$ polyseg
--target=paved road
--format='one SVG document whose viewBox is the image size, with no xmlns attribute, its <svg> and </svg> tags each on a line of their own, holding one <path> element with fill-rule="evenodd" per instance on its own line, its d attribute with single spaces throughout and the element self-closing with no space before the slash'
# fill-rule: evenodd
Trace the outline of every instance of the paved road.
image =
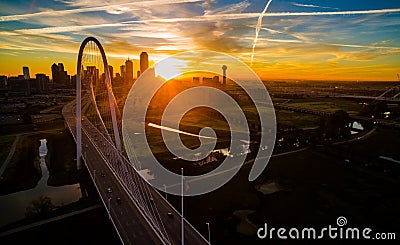
<svg viewBox="0 0 400 245">
<path fill-rule="evenodd" d="M 149 226 L 140 216 L 136 207 L 134 206 L 129 197 L 118 182 L 113 173 L 107 165 L 105 157 L 101 151 L 99 151 L 97 143 L 90 136 L 84 128 L 82 131 L 82 139 L 83 145 L 82 154 L 85 160 L 87 168 L 89 172 L 106 209 L 109 212 L 111 220 L 121 240 L 125 244 L 132 244 L 136 243 L 149 244 L 161 244 L 161 243 Z M 72 111 L 74 106 L 70 104 L 64 107 L 63 114 L 69 125 L 72 134 L 75 135 L 76 130 L 75 125 L 75 118 Z M 117 198 L 121 198 L 121 204 L 117 203 Z M 108 193 L 107 188 L 111 188 L 112 192 Z M 101 176 L 103 172 L 104 177 Z"/>
<path fill-rule="evenodd" d="M 133 196 L 125 190 L 129 188 L 122 183 L 121 176 L 114 172 L 116 168 L 116 164 L 121 164 L 115 161 L 115 146 L 93 126 L 85 117 L 82 122 L 82 139 L 83 145 L 82 152 L 88 169 L 94 181 L 106 209 L 110 211 L 111 220 L 119 235 L 122 241 L 127 244 L 160 244 L 161 242 L 157 234 L 149 223 L 149 218 L 144 216 L 141 209 L 135 204 Z M 147 186 L 143 186 L 143 181 L 134 186 L 141 189 L 148 188 L 147 196 L 143 197 L 148 209 L 155 214 L 163 222 L 170 244 L 181 244 L 181 224 L 180 215 L 158 192 L 145 182 Z M 185 222 L 185 242 L 188 244 L 208 244 L 202 235 L 197 232 L 186 220 Z M 67 121 L 72 134 L 75 135 L 75 118 L 73 114 L 73 105 L 72 103 L 63 108 L 63 114 Z M 124 168 L 129 170 L 129 175 L 141 178 L 129 163 L 122 162 L 128 165 Z M 106 190 L 111 187 L 111 194 Z M 116 202 L 117 198 L 121 199 L 120 203 Z M 154 211 L 157 209 L 158 213 Z"/>
<path fill-rule="evenodd" d="M 8 236 L 9 235 L 39 226 L 55 221 L 61 220 L 65 218 L 84 213 L 98 208 L 102 206 L 98 204 L 86 208 L 61 215 L 55 217 L 40 221 L 27 225 L 26 225 L 13 229 L 0 233 L 0 237 Z"/>
<path fill-rule="evenodd" d="M 83 130 L 82 138 L 85 146 L 83 150 L 83 155 L 88 169 L 95 183 L 96 187 L 102 198 L 104 205 L 113 219 L 111 219 L 120 236 L 124 243 L 128 243 L 140 242 L 148 244 L 159 244 L 158 239 L 151 231 L 151 229 L 145 221 L 141 219 L 139 213 L 129 197 L 113 175 L 113 173 L 104 162 L 106 161 L 105 157 L 96 149 L 97 145 L 93 141 L 88 134 L 86 130 Z M 121 198 L 121 203 L 117 203 L 117 198 Z M 111 187 L 111 194 L 106 190 Z"/>
<path fill-rule="evenodd" d="M 378 126 L 376 126 L 369 131 L 358 137 L 352 139 L 339 142 L 334 143 L 331 145 L 337 145 L 349 143 L 361 140 L 369 137 L 377 130 Z"/>
<path fill-rule="evenodd" d="M 1 178 L 8 165 L 12 158 L 15 152 L 17 144 L 20 138 L 20 134 L 17 134 L 15 139 L 13 143 L 9 153 L 6 159 L 0 169 L 0 178 Z"/>
</svg>

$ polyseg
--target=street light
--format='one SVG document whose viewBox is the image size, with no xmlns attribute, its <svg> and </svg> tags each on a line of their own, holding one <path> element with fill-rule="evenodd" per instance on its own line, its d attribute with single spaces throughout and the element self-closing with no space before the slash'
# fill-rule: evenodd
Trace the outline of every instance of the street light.
<svg viewBox="0 0 400 245">
<path fill-rule="evenodd" d="M 208 243 L 211 244 L 210 237 L 210 226 L 209 222 L 206 223 L 208 230 Z"/>
<path fill-rule="evenodd" d="M 111 197 L 109 197 L 108 200 L 108 209 L 109 219 L 111 219 L 111 204 L 110 206 L 111 202 L 110 204 L 111 200 Z"/>
<path fill-rule="evenodd" d="M 165 199 L 167 200 L 167 196 L 166 185 L 164 184 L 163 183 L 165 195 Z"/>
<path fill-rule="evenodd" d="M 87 160 L 86 150 L 84 153 L 84 157 L 85 165 Z"/>
<path fill-rule="evenodd" d="M 183 168 L 181 168 L 181 244 L 184 245 L 184 205 L 183 207 L 184 197 L 183 189 L 184 181 Z"/>
</svg>

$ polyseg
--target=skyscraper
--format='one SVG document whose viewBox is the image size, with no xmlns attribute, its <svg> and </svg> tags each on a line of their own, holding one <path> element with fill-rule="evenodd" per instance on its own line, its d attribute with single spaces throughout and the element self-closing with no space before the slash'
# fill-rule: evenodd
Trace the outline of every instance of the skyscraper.
<svg viewBox="0 0 400 245">
<path fill-rule="evenodd" d="M 143 74 L 145 70 L 149 69 L 148 68 L 148 64 L 149 64 L 148 60 L 148 56 L 147 52 L 142 52 L 140 55 L 140 74 Z"/>
<path fill-rule="evenodd" d="M 125 79 L 126 75 L 126 69 L 125 65 L 121 65 L 120 68 L 120 72 L 122 79 Z"/>
<path fill-rule="evenodd" d="M 108 67 L 109 69 L 109 73 L 111 81 L 112 82 L 114 77 L 113 66 L 109 65 Z"/>
<path fill-rule="evenodd" d="M 23 73 L 25 81 L 26 80 L 30 79 L 29 68 L 30 67 L 24 66 L 23 69 Z"/>
<path fill-rule="evenodd" d="M 85 79 L 92 82 L 93 84 L 97 84 L 98 83 L 100 78 L 99 71 L 96 67 L 97 66 L 89 66 L 85 67 L 87 68 L 86 72 Z"/>
<path fill-rule="evenodd" d="M 58 63 L 58 65 L 55 64 L 55 63 L 51 66 L 53 83 L 60 86 L 70 86 L 70 77 L 67 72 L 67 71 L 64 70 L 64 66 L 62 63 Z"/>
<path fill-rule="evenodd" d="M 214 86 L 215 85 L 219 85 L 219 76 L 214 76 L 212 80 Z"/>
<path fill-rule="evenodd" d="M 63 72 L 64 71 L 64 67 L 63 63 L 58 63 L 58 67 L 60 72 Z"/>
<path fill-rule="evenodd" d="M 58 78 L 58 66 L 54 63 L 51 67 L 52 75 L 52 79 L 53 83 L 57 83 L 58 81 L 57 82 Z"/>
<path fill-rule="evenodd" d="M 1 77 L 0 75 L 0 89 L 5 89 L 7 86 L 7 76 L 2 75 Z"/>
<path fill-rule="evenodd" d="M 132 82 L 133 80 L 133 63 L 128 57 L 128 61 L 127 59 L 125 63 L 126 70 L 126 74 L 125 81 L 128 82 Z"/>
<path fill-rule="evenodd" d="M 36 86 L 37 92 L 41 93 L 47 91 L 48 89 L 49 77 L 44 74 L 36 74 Z"/>
</svg>

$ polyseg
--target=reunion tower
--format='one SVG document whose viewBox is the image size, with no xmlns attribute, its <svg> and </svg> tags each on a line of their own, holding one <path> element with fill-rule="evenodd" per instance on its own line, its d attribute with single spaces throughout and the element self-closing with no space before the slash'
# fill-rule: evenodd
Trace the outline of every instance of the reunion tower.
<svg viewBox="0 0 400 245">
<path fill-rule="evenodd" d="M 225 65 L 222 66 L 223 74 L 223 79 L 222 84 L 225 85 L 226 85 L 226 74 L 227 66 Z"/>
</svg>

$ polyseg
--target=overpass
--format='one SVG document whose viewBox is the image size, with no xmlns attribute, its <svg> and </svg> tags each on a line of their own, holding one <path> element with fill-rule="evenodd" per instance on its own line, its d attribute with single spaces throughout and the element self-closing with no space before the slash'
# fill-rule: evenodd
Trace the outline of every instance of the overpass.
<svg viewBox="0 0 400 245">
<path fill-rule="evenodd" d="M 334 96 L 337 98 L 342 98 L 357 99 L 361 99 L 377 101 L 392 102 L 400 103 L 400 92 L 392 97 L 384 97 L 383 95 L 377 96 L 371 96 L 353 95 L 342 95 L 338 94 Z M 386 94 L 386 93 L 387 92 L 383 93 Z"/>
</svg>

